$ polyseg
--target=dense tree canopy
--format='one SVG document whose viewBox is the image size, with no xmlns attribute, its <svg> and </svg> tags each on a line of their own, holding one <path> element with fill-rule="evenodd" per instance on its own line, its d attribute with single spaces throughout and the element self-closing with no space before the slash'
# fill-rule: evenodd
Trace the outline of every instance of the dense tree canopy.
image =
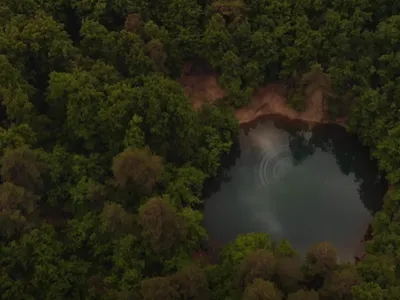
<svg viewBox="0 0 400 300">
<path fill-rule="evenodd" d="M 400 300 L 400 54 L 400 2 L 385 0 L 318 1 L 268 0 L 0 0 L 0 300 L 52 299 L 235 300 Z M 372 239 L 366 243 L 365 257 L 356 264 L 340 263 L 332 245 L 323 241 L 311 248 L 303 260 L 287 241 L 273 241 L 267 234 L 251 233 L 239 236 L 220 250 L 218 259 L 209 254 L 207 233 L 202 224 L 201 201 L 204 183 L 218 174 L 222 159 L 231 149 L 240 128 L 232 110 L 247 103 L 256 89 L 273 80 L 285 84 L 288 103 L 300 109 L 316 89 L 322 91 L 327 116 L 346 117 L 348 127 L 368 146 L 392 185 L 372 223 Z M 194 110 L 177 79 L 185 73 L 185 63 L 205 65 L 218 73 L 218 81 L 227 93 L 220 102 Z"/>
</svg>

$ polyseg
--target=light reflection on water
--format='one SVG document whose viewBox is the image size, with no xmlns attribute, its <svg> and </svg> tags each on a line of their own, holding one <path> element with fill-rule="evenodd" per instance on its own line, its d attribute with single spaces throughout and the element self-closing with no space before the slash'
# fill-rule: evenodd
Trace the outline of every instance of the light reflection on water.
<svg viewBox="0 0 400 300">
<path fill-rule="evenodd" d="M 254 128 L 241 132 L 239 139 L 240 143 L 241 155 L 229 172 L 230 180 L 220 185 L 220 190 L 207 199 L 205 205 L 205 224 L 212 238 L 222 243 L 232 240 L 240 233 L 257 232 L 266 232 L 276 239 L 287 238 L 300 253 L 304 253 L 312 244 L 323 241 L 329 241 L 335 245 L 342 259 L 352 259 L 356 253 L 365 232 L 372 217 L 371 212 L 380 201 L 386 188 L 384 181 L 377 173 L 375 165 L 369 158 L 367 151 L 352 137 L 347 134 L 340 128 L 330 127 L 326 130 L 322 127 L 313 132 L 306 130 L 291 132 L 277 128 L 272 121 L 262 121 Z"/>
</svg>

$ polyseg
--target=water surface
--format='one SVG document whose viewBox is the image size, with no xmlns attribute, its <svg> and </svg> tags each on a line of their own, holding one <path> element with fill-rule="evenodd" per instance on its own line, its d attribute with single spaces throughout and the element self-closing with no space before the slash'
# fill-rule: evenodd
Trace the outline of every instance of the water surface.
<svg viewBox="0 0 400 300">
<path fill-rule="evenodd" d="M 368 150 L 342 128 L 335 125 L 319 125 L 310 130 L 303 124 L 294 123 L 279 119 L 264 119 L 249 125 L 242 129 L 239 137 L 240 153 L 235 153 L 238 157 L 227 173 L 228 177 L 205 202 L 205 224 L 212 240 L 224 243 L 231 241 L 240 233 L 257 232 L 267 232 L 275 239 L 288 239 L 300 253 L 304 253 L 312 244 L 323 241 L 328 241 L 335 245 L 342 260 L 351 259 L 360 252 L 360 243 L 372 218 L 372 213 L 380 208 L 382 198 L 387 188 L 385 180 L 377 171 L 376 164 L 370 157 Z"/>
</svg>

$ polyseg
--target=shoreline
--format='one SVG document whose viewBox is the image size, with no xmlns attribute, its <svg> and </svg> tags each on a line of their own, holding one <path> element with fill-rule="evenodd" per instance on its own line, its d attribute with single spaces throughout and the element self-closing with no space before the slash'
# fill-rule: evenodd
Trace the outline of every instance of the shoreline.
<svg viewBox="0 0 400 300">
<path fill-rule="evenodd" d="M 287 104 L 287 100 L 284 96 L 284 86 L 277 84 L 270 84 L 253 94 L 251 103 L 235 110 L 235 116 L 241 126 L 255 121 L 260 118 L 270 116 L 280 116 L 280 117 L 295 121 L 300 121 L 312 126 L 320 124 L 331 124 L 338 125 L 346 129 L 347 129 L 345 118 L 333 120 L 326 119 L 325 109 L 323 99 L 323 95 L 321 91 L 314 92 L 309 98 L 306 109 L 301 112 L 295 110 Z"/>
<path fill-rule="evenodd" d="M 250 103 L 242 107 L 235 110 L 234 114 L 240 125 L 244 125 L 265 116 L 274 115 L 279 116 L 293 120 L 301 121 L 312 125 L 319 124 L 335 124 L 347 128 L 345 118 L 330 120 L 326 117 L 322 91 L 317 90 L 309 96 L 306 109 L 301 112 L 294 110 L 287 102 L 285 95 L 286 86 L 278 83 L 270 83 L 254 92 Z M 184 94 L 187 96 L 195 110 L 199 110 L 204 103 L 212 104 L 226 95 L 226 93 L 217 82 L 217 74 L 212 72 L 207 72 L 199 74 L 185 75 L 177 81 L 184 89 Z"/>
<path fill-rule="evenodd" d="M 325 119 L 317 121 L 316 120 L 299 117 L 295 117 L 293 118 L 288 116 L 288 115 L 277 113 L 268 113 L 264 114 L 258 114 L 254 118 L 246 119 L 247 120 L 240 119 L 236 116 L 237 121 L 238 119 L 239 125 L 240 127 L 249 125 L 250 124 L 260 119 L 265 118 L 271 117 L 272 118 L 276 117 L 279 118 L 286 119 L 289 121 L 301 122 L 311 126 L 312 127 L 318 125 L 336 125 L 346 129 L 348 128 L 345 121 L 343 120 L 331 120 Z"/>
<path fill-rule="evenodd" d="M 316 125 L 327 124 L 337 125 L 343 128 L 347 131 L 347 118 L 339 118 L 335 120 L 329 120 L 326 117 L 322 91 L 315 91 L 308 99 L 307 106 L 305 110 L 301 112 L 295 110 L 289 106 L 285 97 L 285 88 L 282 84 L 271 83 L 260 89 L 254 93 L 250 103 L 238 109 L 234 110 L 234 114 L 240 126 L 243 127 L 264 117 L 278 117 L 287 119 L 293 121 L 303 122 L 312 127 Z M 212 104 L 217 100 L 224 97 L 225 91 L 218 85 L 216 73 L 205 74 L 199 75 L 185 75 L 179 82 L 184 88 L 185 95 L 189 98 L 194 109 L 197 110 L 205 103 Z M 368 225 L 362 239 L 359 243 L 360 249 L 354 255 L 352 261 L 356 264 L 363 259 L 367 253 L 365 251 L 365 243 L 372 240 L 371 231 L 372 220 Z M 389 187 L 386 193 L 391 189 Z"/>
</svg>

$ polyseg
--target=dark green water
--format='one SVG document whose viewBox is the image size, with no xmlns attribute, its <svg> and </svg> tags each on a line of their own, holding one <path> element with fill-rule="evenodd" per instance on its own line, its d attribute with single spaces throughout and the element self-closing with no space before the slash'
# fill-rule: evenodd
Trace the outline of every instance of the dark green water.
<svg viewBox="0 0 400 300">
<path fill-rule="evenodd" d="M 226 173 L 227 178 L 219 184 L 217 189 L 205 202 L 205 225 L 212 240 L 223 244 L 234 239 L 238 234 L 253 232 L 267 232 L 275 239 L 287 239 L 300 253 L 304 253 L 312 244 L 323 241 L 328 241 L 335 245 L 341 258 L 345 260 L 351 259 L 360 252 L 361 242 L 374 213 L 381 207 L 383 195 L 387 189 L 387 183 L 377 170 L 376 163 L 370 159 L 369 151 L 359 143 L 355 137 L 350 135 L 341 127 L 334 125 L 317 125 L 311 131 L 304 124 L 269 118 L 255 122 L 242 129 L 239 138 L 240 152 L 231 154 L 237 157 Z"/>
</svg>

